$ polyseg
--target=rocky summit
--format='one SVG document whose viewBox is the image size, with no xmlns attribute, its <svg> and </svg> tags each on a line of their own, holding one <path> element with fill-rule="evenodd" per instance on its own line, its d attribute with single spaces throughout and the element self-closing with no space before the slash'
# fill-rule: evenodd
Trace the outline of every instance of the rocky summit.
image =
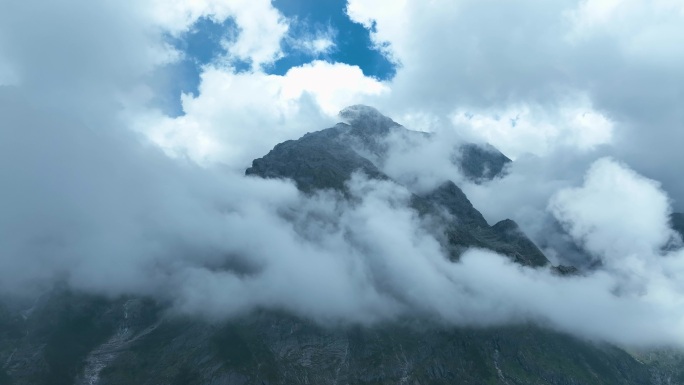
<svg viewBox="0 0 684 385">
<path fill-rule="evenodd" d="M 0 385 L 128 385 L 189 385 L 404 384 L 419 385 L 464 384 L 614 385 L 651 384 L 684 384 L 684 362 L 676 355 L 668 355 L 666 360 L 649 359 L 608 344 L 587 341 L 531 324 L 482 328 L 456 328 L 428 320 L 403 319 L 371 325 L 324 325 L 273 310 L 262 310 L 227 321 L 213 322 L 170 314 L 163 304 L 148 298 L 105 298 L 77 293 L 65 288 L 55 288 L 28 307 L 8 302 L 0 305 Z M 389 149 L 388 138 L 394 135 L 424 139 L 428 134 L 409 130 L 369 106 L 352 106 L 341 111 L 341 123 L 277 145 L 268 153 L 255 161 L 245 173 L 254 177 L 291 179 L 305 195 L 331 189 L 348 198 L 348 182 L 354 173 L 363 173 L 368 179 L 393 180 L 381 168 Z M 466 248 L 487 248 L 507 256 L 516 264 L 535 267 L 549 266 L 550 262 L 513 220 L 503 218 L 491 226 L 454 181 L 446 181 L 432 190 L 412 193 L 409 205 L 419 216 L 438 220 L 442 233 L 435 234 L 453 262 L 458 260 Z M 456 148 L 452 160 L 470 180 L 479 184 L 504 175 L 511 160 L 489 145 L 466 143 Z M 568 266 L 554 266 L 559 275 L 573 276 L 578 270 Z M 681 215 L 672 216 L 675 228 L 683 229 Z"/>
<path fill-rule="evenodd" d="M 390 180 L 380 169 L 388 150 L 390 135 L 422 138 L 430 134 L 408 130 L 372 107 L 355 105 L 342 110 L 339 115 L 347 123 L 340 123 L 330 128 L 307 134 L 297 140 L 291 140 L 277 145 L 264 157 L 254 160 L 252 166 L 246 170 L 246 174 L 267 178 L 280 178 L 293 180 L 301 191 L 310 192 L 321 189 L 334 189 L 344 192 L 346 183 L 354 172 L 362 172 L 370 178 Z M 443 244 L 449 250 L 453 260 L 457 259 L 461 252 L 471 247 L 490 249 L 509 256 L 516 261 L 529 266 L 544 266 L 549 261 L 510 218 L 491 227 L 482 215 L 471 203 L 463 192 L 454 182 L 447 181 L 432 191 L 413 196 L 412 205 L 421 215 L 441 216 L 445 223 L 447 241 Z M 492 146 L 466 143 L 454 149 L 452 160 L 472 181 L 481 181 L 501 176 L 505 165 L 511 161 Z M 445 218 L 444 212 L 451 214 Z"/>
</svg>

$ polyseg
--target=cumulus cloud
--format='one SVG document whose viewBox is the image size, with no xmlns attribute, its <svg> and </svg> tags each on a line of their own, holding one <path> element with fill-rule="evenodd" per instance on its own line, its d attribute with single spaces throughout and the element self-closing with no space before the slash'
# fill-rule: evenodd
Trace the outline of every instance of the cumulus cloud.
<svg viewBox="0 0 684 385">
<path fill-rule="evenodd" d="M 69 0 L 60 4 L 35 1 L 7 1 L 0 4 L 0 83 L 19 86 L 35 98 L 42 98 L 40 103 L 55 109 L 79 110 L 80 117 L 92 125 L 107 125 L 118 118 L 122 109 L 137 111 L 149 107 L 159 95 L 155 95 L 155 78 L 165 65 L 178 61 L 184 55 L 169 44 L 169 36 L 176 36 L 190 29 L 201 18 L 209 18 L 217 22 L 232 20 L 237 28 L 236 34 L 222 42 L 224 52 L 215 61 L 228 66 L 237 61 L 248 63 L 254 71 L 271 64 L 283 55 L 280 44 L 288 30 L 288 22 L 272 5 L 269 0 L 247 1 L 116 1 L 93 2 L 78 0 Z"/>
<path fill-rule="evenodd" d="M 209 17 L 219 22 L 231 18 L 240 30 L 235 40 L 224 42 L 227 53 L 226 57 L 229 61 L 235 59 L 249 62 L 254 69 L 258 69 L 263 65 L 270 64 L 282 56 L 281 41 L 288 31 L 289 23 L 272 4 L 270 0 L 201 0 L 197 1 L 183 0 L 164 1 L 160 0 L 146 0 L 142 5 L 147 11 L 151 19 L 171 34 L 178 34 L 189 29 L 200 17 Z"/>
<path fill-rule="evenodd" d="M 582 241 L 590 251 L 605 257 L 624 257 L 631 254 L 646 256 L 654 255 L 675 235 L 669 226 L 670 205 L 667 196 L 661 191 L 659 183 L 644 178 L 614 161 L 605 158 L 594 163 L 588 172 L 583 187 L 559 191 L 550 202 L 550 211 L 566 226 L 573 237 Z"/>
<path fill-rule="evenodd" d="M 336 121 L 337 112 L 344 107 L 368 96 L 380 95 L 388 91 L 386 86 L 377 80 L 365 77 L 358 67 L 344 64 L 316 61 L 292 68 L 284 75 L 269 75 L 261 71 L 237 73 L 231 69 L 209 67 L 203 72 L 198 96 L 182 95 L 184 115 L 176 118 L 150 114 L 144 117 L 134 116 L 141 132 L 145 132 L 154 141 L 174 154 L 181 154 L 203 163 L 222 163 L 236 169 L 246 169 L 252 160 L 263 155 L 279 142 L 298 137 L 309 131 L 332 126 Z"/>
</svg>

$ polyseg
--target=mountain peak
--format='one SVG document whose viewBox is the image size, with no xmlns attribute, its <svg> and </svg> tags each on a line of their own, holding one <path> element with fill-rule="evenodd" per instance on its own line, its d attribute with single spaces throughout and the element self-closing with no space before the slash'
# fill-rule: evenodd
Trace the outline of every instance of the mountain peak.
<svg viewBox="0 0 684 385">
<path fill-rule="evenodd" d="M 339 113 L 339 117 L 346 123 L 353 127 L 363 129 L 385 131 L 392 127 L 398 127 L 400 125 L 388 117 L 384 115 L 375 108 L 370 106 L 357 104 L 342 109 Z"/>
</svg>

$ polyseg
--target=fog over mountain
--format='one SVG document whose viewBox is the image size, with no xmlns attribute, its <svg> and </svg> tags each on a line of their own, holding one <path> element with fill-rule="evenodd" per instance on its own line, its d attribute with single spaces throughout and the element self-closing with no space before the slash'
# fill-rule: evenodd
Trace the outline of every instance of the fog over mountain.
<svg viewBox="0 0 684 385">
<path fill-rule="evenodd" d="M 21 172 L 3 167 L 6 196 L 2 206 L 3 249 L 2 288 L 5 295 L 36 294 L 61 281 L 76 289 L 110 296 L 145 295 L 170 303 L 176 311 L 214 318 L 234 317 L 261 308 L 280 309 L 321 322 L 367 323 L 416 316 L 456 325 L 489 325 L 532 321 L 589 338 L 632 344 L 684 343 L 679 327 L 684 319 L 680 305 L 682 252 L 660 250 L 676 237 L 668 224 L 669 200 L 658 184 L 631 171 L 627 166 L 608 158 L 597 161 L 588 171 L 583 184 L 556 192 L 547 208 L 579 245 L 603 264 L 578 276 L 561 277 L 548 268 L 521 267 L 503 256 L 479 248 L 466 251 L 457 262 L 451 262 L 428 223 L 410 206 L 411 190 L 390 180 L 375 180 L 355 172 L 345 185 L 349 198 L 328 189 L 302 194 L 287 180 L 266 180 L 202 168 L 186 161 L 170 159 L 153 146 L 128 133 L 94 131 L 77 123 L 37 112 L 11 90 L 4 91 L 3 113 L 2 164 L 22 164 Z M 435 145 L 428 136 L 416 148 Z"/>
<path fill-rule="evenodd" d="M 264 311 L 280 312 L 326 327 L 374 326 L 409 320 L 447 328 L 533 325 L 585 339 L 632 347 L 670 346 L 684 349 L 684 255 L 681 216 L 684 188 L 678 166 L 682 161 L 681 142 L 684 10 L 677 2 L 563 1 L 552 4 L 462 1 L 421 6 L 419 1 L 385 4 L 348 0 L 347 15 L 367 27 L 376 46 L 398 69 L 389 81 L 369 77 L 354 65 L 313 60 L 278 75 L 267 71 L 285 53 L 280 42 L 291 37 L 291 24 L 270 1 L 175 1 L 173 8 L 156 1 L 128 2 L 69 0 L 58 5 L 37 1 L 0 1 L 0 300 L 10 308 L 26 311 L 56 288 L 117 300 L 130 297 L 156 301 L 169 315 L 219 323 Z M 161 95 L 179 74 L 171 66 L 186 54 L 169 44 L 200 19 L 233 20 L 241 31 L 223 46 L 223 56 L 201 67 L 198 92 L 179 95 L 183 112 L 175 116 L 160 107 Z M 443 39 L 445 25 L 457 27 L 452 39 Z M 250 23 L 254 15 L 264 15 L 263 27 Z"/>
</svg>

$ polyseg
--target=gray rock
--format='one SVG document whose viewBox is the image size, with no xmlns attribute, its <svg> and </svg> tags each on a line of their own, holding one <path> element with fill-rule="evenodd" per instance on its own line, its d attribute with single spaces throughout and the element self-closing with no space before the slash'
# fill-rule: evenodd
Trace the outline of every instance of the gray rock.
<svg viewBox="0 0 684 385">
<path fill-rule="evenodd" d="M 503 176 L 505 173 L 505 167 L 512 161 L 494 147 L 490 145 L 464 144 L 460 149 L 459 155 L 453 159 L 453 162 L 458 165 L 465 176 L 477 182 L 481 182 Z"/>
</svg>

